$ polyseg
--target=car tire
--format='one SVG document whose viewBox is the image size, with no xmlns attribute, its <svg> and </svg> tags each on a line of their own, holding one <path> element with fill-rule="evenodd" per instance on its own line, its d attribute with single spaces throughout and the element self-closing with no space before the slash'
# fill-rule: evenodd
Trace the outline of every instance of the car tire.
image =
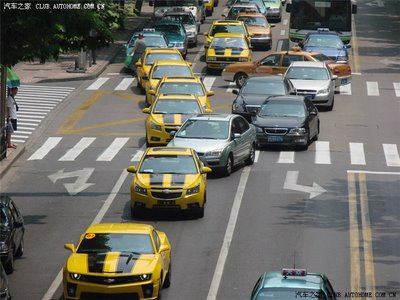
<svg viewBox="0 0 400 300">
<path fill-rule="evenodd" d="M 136 218 L 140 216 L 141 215 L 141 211 L 137 208 L 132 207 L 130 208 L 131 216 L 132 218 Z"/>
<path fill-rule="evenodd" d="M 320 123 L 318 122 L 317 129 L 317 133 L 314 135 L 313 140 L 313 141 L 317 141 L 319 139 L 320 127 Z"/>
<path fill-rule="evenodd" d="M 204 202 L 202 207 L 200 207 L 196 208 L 195 212 L 194 214 L 197 219 L 200 219 L 204 217 L 205 206 L 205 202 Z"/>
<path fill-rule="evenodd" d="M 162 285 L 162 273 L 160 276 L 159 283 L 159 287 L 158 294 L 156 300 L 160 300 L 162 299 L 161 295 Z"/>
<path fill-rule="evenodd" d="M 232 155 L 231 153 L 228 157 L 227 163 L 225 167 L 224 168 L 224 172 L 225 176 L 230 176 L 232 172 L 233 166 L 233 160 Z"/>
<path fill-rule="evenodd" d="M 23 255 L 24 251 L 24 240 L 22 237 L 20 244 L 20 245 L 17 250 L 15 254 L 16 257 L 21 257 Z"/>
<path fill-rule="evenodd" d="M 3 266 L 6 273 L 6 274 L 10 274 L 13 273 L 14 269 L 14 263 L 15 259 L 14 254 L 14 249 L 12 248 L 10 249 L 11 253 L 9 259 Z"/>
<path fill-rule="evenodd" d="M 163 288 L 169 288 L 171 284 L 171 262 L 169 265 L 169 269 L 163 284 Z"/>
<path fill-rule="evenodd" d="M 234 78 L 234 82 L 235 81 L 238 88 L 241 88 L 247 79 L 248 77 L 248 75 L 242 72 L 241 72 L 237 74 L 236 74 Z"/>
<path fill-rule="evenodd" d="M 330 106 L 328 108 L 329 111 L 332 111 L 334 106 L 334 98 L 333 96 L 332 102 Z"/>
<path fill-rule="evenodd" d="M 217 0 L 218 1 L 214 1 L 214 7 L 217 7 L 219 3 L 219 1 Z"/>
<path fill-rule="evenodd" d="M 255 160 L 255 144 L 252 144 L 250 151 L 249 157 L 245 160 L 246 165 L 253 165 Z"/>
</svg>

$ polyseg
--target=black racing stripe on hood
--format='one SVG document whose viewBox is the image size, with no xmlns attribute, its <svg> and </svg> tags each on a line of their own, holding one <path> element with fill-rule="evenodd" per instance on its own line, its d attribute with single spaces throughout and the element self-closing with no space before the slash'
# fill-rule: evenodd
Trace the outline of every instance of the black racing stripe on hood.
<svg viewBox="0 0 400 300">
<path fill-rule="evenodd" d="M 163 174 L 150 174 L 150 185 L 162 185 L 163 183 Z"/>
<path fill-rule="evenodd" d="M 117 273 L 131 273 L 136 262 L 139 258 L 140 256 L 134 254 L 126 253 L 121 253 L 119 257 L 119 258 L 117 266 Z"/>
<path fill-rule="evenodd" d="M 233 50 L 232 48 L 232 55 L 240 55 L 242 51 L 243 50 Z"/>
<path fill-rule="evenodd" d="M 224 55 L 225 53 L 225 49 L 220 49 L 222 50 L 215 50 L 215 54 L 218 55 Z"/>
<path fill-rule="evenodd" d="M 103 273 L 103 268 L 107 253 L 88 253 L 88 271 L 91 273 Z"/>
<path fill-rule="evenodd" d="M 171 186 L 179 186 L 183 185 L 185 181 L 186 175 L 182 174 L 173 174 L 172 177 Z"/>
<path fill-rule="evenodd" d="M 164 123 L 174 123 L 174 114 L 164 114 L 163 117 Z"/>
</svg>

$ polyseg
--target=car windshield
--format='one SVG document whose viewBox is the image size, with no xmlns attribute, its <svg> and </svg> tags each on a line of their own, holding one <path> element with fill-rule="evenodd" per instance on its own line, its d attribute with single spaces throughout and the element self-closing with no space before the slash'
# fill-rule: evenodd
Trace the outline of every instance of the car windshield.
<svg viewBox="0 0 400 300">
<path fill-rule="evenodd" d="M 152 65 L 155 61 L 160 60 L 174 60 L 181 61 L 182 59 L 181 55 L 178 53 L 171 53 L 166 52 L 162 53 L 149 53 L 146 57 L 145 65 Z"/>
<path fill-rule="evenodd" d="M 238 37 L 215 37 L 212 41 L 210 45 L 210 48 L 221 49 L 226 48 L 244 50 L 244 49 L 248 49 L 248 46 L 244 38 Z"/>
<path fill-rule="evenodd" d="M 343 43 L 339 37 L 335 35 L 310 35 L 306 42 L 305 46 L 308 47 L 315 47 L 334 48 L 343 48 L 344 44 Z"/>
<path fill-rule="evenodd" d="M 155 66 L 155 67 L 152 74 L 152 78 L 155 79 L 160 79 L 164 76 L 193 76 L 193 74 L 190 67 L 185 65 L 172 65 L 174 66 L 168 65 L 157 65 L 159 66 Z"/>
<path fill-rule="evenodd" d="M 179 25 L 167 24 L 159 24 L 161 25 L 156 25 L 154 26 L 157 31 L 159 31 L 169 33 L 174 33 L 179 34 L 181 33 L 180 29 L 181 29 Z"/>
<path fill-rule="evenodd" d="M 146 45 L 146 47 L 153 48 L 167 48 L 168 46 L 165 40 L 165 39 L 160 36 L 145 36 L 144 39 L 144 41 Z"/>
<path fill-rule="evenodd" d="M 288 71 L 287 72 L 286 76 L 288 79 L 309 80 L 328 80 L 329 76 L 328 72 L 325 68 L 315 67 L 290 67 Z"/>
<path fill-rule="evenodd" d="M 182 24 L 195 25 L 196 25 L 194 18 L 189 15 L 185 14 L 179 14 L 175 15 L 167 15 L 162 18 L 164 19 L 181 22 Z"/>
<path fill-rule="evenodd" d="M 212 30 L 210 35 L 213 36 L 217 33 L 241 33 L 246 34 L 244 27 L 239 25 L 216 25 L 218 26 L 214 26 Z"/>
<path fill-rule="evenodd" d="M 180 94 L 178 93 L 189 94 L 193 94 L 199 96 L 205 96 L 205 93 L 202 84 L 195 82 L 191 83 L 187 82 L 166 82 L 162 83 L 159 89 L 158 93 L 162 93 L 166 94 L 171 93 Z"/>
<path fill-rule="evenodd" d="M 139 234 L 117 233 L 85 233 L 85 234 L 76 252 L 79 253 L 97 253 L 118 252 L 122 252 L 144 254 L 154 254 L 154 249 L 151 240 L 150 236 L 147 234 Z"/>
<path fill-rule="evenodd" d="M 317 54 L 313 54 L 312 57 L 317 61 L 322 61 L 320 62 L 327 61 L 331 60 L 331 58 L 329 58 L 329 57 L 325 55 L 320 53 L 315 53 Z"/>
<path fill-rule="evenodd" d="M 242 94 L 271 95 L 284 95 L 286 94 L 286 90 L 283 81 L 254 81 L 250 79 L 245 84 L 242 88 L 241 91 Z"/>
<path fill-rule="evenodd" d="M 294 300 L 299 298 L 306 299 L 313 299 L 326 300 L 326 296 L 322 290 L 315 290 L 296 288 L 262 288 L 257 294 L 255 300 L 268 300 L 272 299 L 287 300 Z"/>
<path fill-rule="evenodd" d="M 197 174 L 198 172 L 193 156 L 189 155 L 147 155 L 144 159 L 139 169 L 139 173 L 158 174 Z"/>
<path fill-rule="evenodd" d="M 247 25 L 250 26 L 254 26 L 267 27 L 268 25 L 268 23 L 266 19 L 262 17 L 245 16 L 241 16 L 237 18 L 237 20 L 242 21 Z"/>
<path fill-rule="evenodd" d="M 260 117 L 294 117 L 305 118 L 305 109 L 303 104 L 295 101 L 290 101 L 280 100 L 278 101 L 269 101 L 264 104 L 261 108 L 259 112 Z"/>
<path fill-rule="evenodd" d="M 229 130 L 229 121 L 204 120 L 187 120 L 175 136 L 181 138 L 204 139 L 222 139 L 224 140 L 228 138 Z"/>
<path fill-rule="evenodd" d="M 201 113 L 201 109 L 197 101 L 188 99 L 186 100 L 177 99 L 171 100 L 167 99 L 169 100 L 158 100 L 155 104 L 153 111 L 154 114 L 196 114 Z"/>
</svg>

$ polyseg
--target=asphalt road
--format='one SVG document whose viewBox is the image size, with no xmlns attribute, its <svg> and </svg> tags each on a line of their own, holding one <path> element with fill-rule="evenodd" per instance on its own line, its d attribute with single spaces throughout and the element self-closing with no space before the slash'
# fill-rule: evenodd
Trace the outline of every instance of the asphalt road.
<svg viewBox="0 0 400 300">
<path fill-rule="evenodd" d="M 254 284 L 262 272 L 279 270 L 283 267 L 301 267 L 327 274 L 337 292 L 343 293 L 365 290 L 382 293 L 379 298 L 400 298 L 400 260 L 399 219 L 400 169 L 398 150 L 400 137 L 399 108 L 400 99 L 399 18 L 394 1 L 358 2 L 358 13 L 355 19 L 357 37 L 353 41 L 353 83 L 335 95 L 335 106 L 333 112 L 321 112 L 321 132 L 319 141 L 312 144 L 306 152 L 277 147 L 258 150 L 256 163 L 250 167 L 239 167 L 229 178 L 212 175 L 208 182 L 206 211 L 203 219 L 193 220 L 174 215 L 132 220 L 129 213 L 129 184 L 131 177 L 124 169 L 137 161 L 144 142 L 144 96 L 139 94 L 134 81 L 127 90 L 114 90 L 127 75 L 122 73 L 123 53 L 101 75 L 109 79 L 97 89 L 87 90 L 96 80 L 67 83 L 76 88 L 45 121 L 32 137 L 26 150 L 2 180 L 2 192 L 10 194 L 20 208 L 26 221 L 25 255 L 15 263 L 15 272 L 9 277 L 13 300 L 61 299 L 60 271 L 69 253 L 63 247 L 64 243 L 75 242 L 91 222 L 149 222 L 168 234 L 172 247 L 173 276 L 171 287 L 163 292 L 163 299 L 225 300 L 248 299 Z M 205 81 L 217 94 L 210 99 L 216 112 L 229 112 L 234 95 L 229 91 L 230 86 L 217 75 L 205 76 Z M 204 50 L 201 36 L 198 48 L 190 48 L 188 60 L 194 62 L 194 72 L 205 75 Z M 274 29 L 274 50 L 287 35 L 287 13 Z M 101 155 L 116 140 L 124 145 L 113 155 Z M 202 26 L 202 32 L 206 31 L 210 23 L 222 13 L 222 4 Z M 76 182 L 78 177 L 90 184 L 83 191 L 66 184 Z M 88 147 L 75 156 L 70 150 L 79 144 L 86 143 Z M 254 50 L 253 59 L 262 58 L 267 52 Z M 42 144 L 49 152 L 41 151 Z"/>
</svg>

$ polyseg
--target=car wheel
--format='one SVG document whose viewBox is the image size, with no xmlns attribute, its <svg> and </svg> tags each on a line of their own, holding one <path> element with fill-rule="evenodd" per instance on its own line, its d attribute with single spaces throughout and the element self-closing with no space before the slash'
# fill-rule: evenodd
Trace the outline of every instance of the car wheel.
<svg viewBox="0 0 400 300">
<path fill-rule="evenodd" d="M 331 111 L 333 110 L 334 102 L 334 97 L 333 97 L 331 105 L 328 107 L 328 110 Z"/>
<path fill-rule="evenodd" d="M 162 273 L 160 276 L 159 283 L 159 287 L 158 294 L 156 299 L 159 300 L 161 300 L 162 296 L 161 298 L 162 283 Z"/>
<path fill-rule="evenodd" d="M 227 163 L 224 169 L 224 172 L 226 176 L 230 176 L 232 172 L 233 166 L 233 159 L 231 153 L 228 158 Z"/>
<path fill-rule="evenodd" d="M 136 218 L 136 217 L 140 216 L 140 210 L 137 208 L 135 208 L 131 206 L 130 210 L 131 212 L 131 216 L 132 218 Z"/>
<path fill-rule="evenodd" d="M 320 131 L 320 123 L 318 122 L 317 128 L 317 132 L 314 137 L 313 140 L 316 141 L 318 140 Z"/>
<path fill-rule="evenodd" d="M 236 83 L 236 84 L 240 89 L 246 81 L 248 77 L 248 75 L 244 73 L 239 73 L 237 74 L 236 74 L 234 79 Z"/>
<path fill-rule="evenodd" d="M 24 251 L 24 240 L 22 237 L 20 244 L 20 245 L 17 250 L 15 256 L 17 257 L 21 257 L 23 255 Z"/>
<path fill-rule="evenodd" d="M 163 284 L 163 288 L 169 288 L 171 283 L 171 264 L 170 262 L 168 272 L 165 279 Z"/>
<path fill-rule="evenodd" d="M 299 150 L 305 151 L 307 150 L 310 143 L 310 134 L 308 131 L 307 137 L 307 141 L 305 145 L 299 146 Z"/>
<path fill-rule="evenodd" d="M 218 6 L 219 2 L 220 1 L 214 1 L 214 7 Z"/>
<path fill-rule="evenodd" d="M 253 164 L 255 160 L 255 146 L 253 143 L 250 150 L 249 156 L 245 161 L 246 164 L 249 165 L 253 165 Z"/>
<path fill-rule="evenodd" d="M 13 273 L 14 269 L 14 259 L 15 261 L 14 253 L 14 249 L 12 248 L 10 249 L 11 253 L 9 259 L 3 266 L 4 266 L 4 271 L 5 269 L 6 274 L 10 274 Z"/>
<path fill-rule="evenodd" d="M 200 207 L 196 208 L 194 215 L 195 217 L 199 219 L 204 217 L 205 206 L 205 202 L 202 207 Z"/>
</svg>

